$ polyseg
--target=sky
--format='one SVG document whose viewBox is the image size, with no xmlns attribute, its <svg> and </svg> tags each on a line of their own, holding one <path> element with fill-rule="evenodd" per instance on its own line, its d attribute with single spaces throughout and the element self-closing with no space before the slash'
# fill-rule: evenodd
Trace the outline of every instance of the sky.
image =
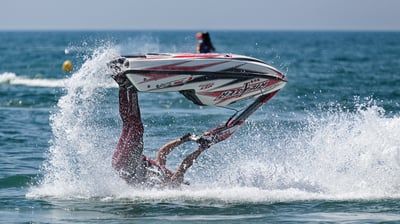
<svg viewBox="0 0 400 224">
<path fill-rule="evenodd" d="M 190 0 L 73 0 L 1 0 L 0 11 L 0 30 L 311 30 L 400 31 L 400 0 L 200 0 L 196 1 Z"/>
</svg>

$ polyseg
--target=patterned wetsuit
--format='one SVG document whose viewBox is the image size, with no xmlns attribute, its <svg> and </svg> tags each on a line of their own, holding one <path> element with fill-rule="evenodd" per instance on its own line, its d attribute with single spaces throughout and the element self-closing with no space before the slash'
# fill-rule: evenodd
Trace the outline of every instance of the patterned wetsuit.
<svg viewBox="0 0 400 224">
<path fill-rule="evenodd" d="M 162 182 L 171 175 L 171 171 L 161 166 L 155 161 L 141 154 L 143 153 L 143 136 L 144 128 L 141 119 L 140 108 L 139 108 L 137 92 L 132 88 L 127 90 L 123 88 L 120 88 L 119 93 L 119 111 L 123 123 L 121 135 L 113 156 L 112 164 L 115 170 L 117 170 L 120 176 L 125 179 L 128 183 L 135 184 L 148 184 L 153 185 Z"/>
</svg>

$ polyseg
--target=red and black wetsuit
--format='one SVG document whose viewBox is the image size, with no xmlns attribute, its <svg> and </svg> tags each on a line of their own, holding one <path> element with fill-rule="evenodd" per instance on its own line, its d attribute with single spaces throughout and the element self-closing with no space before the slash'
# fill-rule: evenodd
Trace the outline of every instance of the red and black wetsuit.
<svg viewBox="0 0 400 224">
<path fill-rule="evenodd" d="M 171 176 L 171 171 L 161 166 L 155 161 L 143 155 L 143 151 L 144 147 L 143 142 L 143 137 L 144 129 L 141 118 L 140 110 L 138 102 L 138 96 L 136 90 L 133 88 L 128 89 L 120 88 L 119 93 L 119 111 L 123 123 L 122 130 L 116 149 L 113 156 L 112 164 L 114 169 L 118 171 L 120 176 L 125 179 L 128 183 L 137 184 L 156 184 L 156 182 L 162 183 L 166 177 Z"/>
</svg>

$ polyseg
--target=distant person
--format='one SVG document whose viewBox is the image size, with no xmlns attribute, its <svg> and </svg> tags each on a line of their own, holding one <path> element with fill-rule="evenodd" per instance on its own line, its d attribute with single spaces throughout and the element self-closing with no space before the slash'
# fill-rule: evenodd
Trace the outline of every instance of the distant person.
<svg viewBox="0 0 400 224">
<path fill-rule="evenodd" d="M 143 138 L 144 128 L 142 123 L 138 99 L 137 91 L 134 87 L 124 75 L 118 75 L 113 77 L 115 81 L 119 84 L 119 111 L 123 123 L 120 137 L 112 159 L 112 166 L 127 183 L 135 185 L 152 186 L 178 186 L 184 182 L 184 174 L 193 164 L 195 160 L 207 147 L 201 143 L 198 149 L 185 158 L 174 173 L 165 167 L 167 155 L 175 148 L 183 143 L 191 140 L 195 141 L 189 133 L 178 139 L 172 141 L 166 144 L 159 149 L 156 160 L 153 160 L 142 154 L 144 149 L 144 145 Z"/>
<path fill-rule="evenodd" d="M 208 32 L 200 32 L 196 34 L 196 38 L 198 41 L 198 43 L 196 51 L 198 53 L 210 53 L 215 52 L 215 49 L 211 41 L 211 40 L 210 36 Z"/>
</svg>

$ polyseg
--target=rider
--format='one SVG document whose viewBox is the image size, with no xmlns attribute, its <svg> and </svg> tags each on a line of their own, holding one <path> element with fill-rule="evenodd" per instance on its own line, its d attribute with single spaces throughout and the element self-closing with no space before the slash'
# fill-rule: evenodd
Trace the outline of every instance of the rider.
<svg viewBox="0 0 400 224">
<path fill-rule="evenodd" d="M 144 128 L 141 119 L 137 91 L 125 76 L 120 75 L 113 77 L 119 86 L 119 111 L 123 123 L 120 138 L 113 156 L 112 163 L 113 167 L 124 180 L 130 184 L 137 184 L 149 186 L 160 185 L 172 185 L 177 186 L 184 182 L 184 174 L 192 165 L 195 159 L 207 148 L 206 144 L 200 144 L 199 148 L 184 159 L 175 172 L 172 172 L 165 167 L 167 155 L 175 148 L 185 142 L 196 139 L 189 134 L 183 136 L 166 144 L 159 149 L 156 160 L 153 160 L 142 154 L 144 147 L 143 138 Z"/>
</svg>

